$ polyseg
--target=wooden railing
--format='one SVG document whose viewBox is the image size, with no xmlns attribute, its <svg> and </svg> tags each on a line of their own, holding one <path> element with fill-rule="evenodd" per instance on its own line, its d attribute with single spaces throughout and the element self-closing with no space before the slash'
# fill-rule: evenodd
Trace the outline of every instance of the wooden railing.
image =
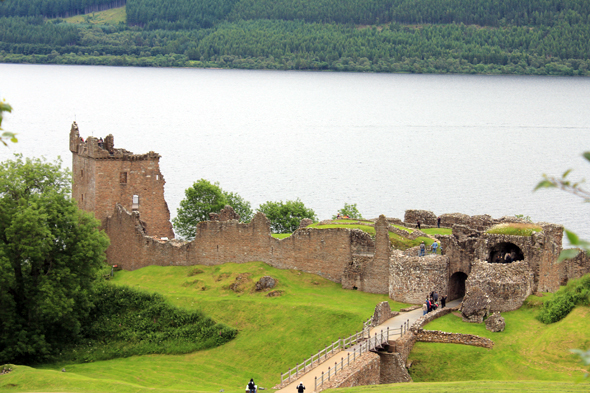
<svg viewBox="0 0 590 393">
<path fill-rule="evenodd" d="M 358 345 L 358 348 L 353 348 L 352 361 L 349 354 L 346 361 L 346 366 L 353 362 L 363 353 L 373 350 L 389 340 L 389 337 L 395 335 L 403 335 L 409 328 L 409 321 L 404 322 L 399 328 L 389 328 L 382 330 L 380 334 L 375 333 L 375 337 L 370 337 L 370 333 L 372 317 L 363 323 L 363 330 L 343 339 L 339 339 L 302 362 L 281 375 L 281 387 L 285 382 L 290 383 L 292 378 L 297 379 L 312 369 L 323 363 L 332 357 L 335 353 Z M 344 366 L 344 360 L 342 357 L 340 371 Z M 322 375 L 319 385 L 323 384 L 324 376 Z M 330 378 L 330 370 L 326 378 Z M 336 373 L 336 369 L 331 372 Z"/>
</svg>

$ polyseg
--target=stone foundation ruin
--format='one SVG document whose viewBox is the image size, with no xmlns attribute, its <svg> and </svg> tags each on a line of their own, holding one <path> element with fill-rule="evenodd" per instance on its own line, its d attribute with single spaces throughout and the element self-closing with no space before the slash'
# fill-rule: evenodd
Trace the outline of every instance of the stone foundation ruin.
<svg viewBox="0 0 590 393">
<path fill-rule="evenodd" d="M 539 222 L 542 231 L 529 236 L 511 236 L 485 233 L 492 226 L 500 223 L 523 222 L 514 216 L 495 219 L 488 215 L 469 216 L 457 213 L 440 215 L 442 227 L 452 227 L 452 235 L 436 235 L 445 254 L 420 257 L 416 248 L 404 251 L 392 250 L 388 230 L 413 239 L 422 236 L 429 236 L 417 230 L 409 234 L 390 224 L 414 227 L 419 219 L 423 227 L 437 226 L 437 216 L 430 211 L 408 210 L 403 220 L 381 216 L 374 221 L 375 239 L 363 231 L 343 228 L 327 229 L 308 228 L 309 222 L 305 222 L 287 239 L 272 238 L 269 222 L 263 213 L 257 213 L 249 224 L 242 223 L 230 206 L 197 225 L 195 239 L 189 242 L 175 240 L 168 208 L 164 198 L 164 179 L 159 169 L 159 154 L 152 152 L 140 155 L 114 147 L 114 138 L 110 134 L 103 143 L 97 138 L 89 137 L 83 142 L 75 122 L 70 132 L 70 148 L 73 158 L 73 178 L 72 195 L 82 209 L 93 212 L 112 241 L 106 253 L 109 263 L 131 271 L 150 265 L 169 266 L 217 265 L 229 262 L 240 263 L 261 261 L 279 269 L 294 269 L 315 274 L 341 284 L 343 288 L 386 294 L 393 300 L 410 303 L 422 303 L 433 290 L 448 297 L 448 301 L 461 297 L 476 288 L 482 290 L 490 300 L 490 312 L 517 309 L 531 293 L 554 291 L 571 279 L 590 273 L 590 258 L 582 253 L 573 259 L 557 264 L 556 260 L 562 249 L 563 226 Z M 515 256 L 513 263 L 501 263 L 497 257 L 510 252 Z"/>
</svg>

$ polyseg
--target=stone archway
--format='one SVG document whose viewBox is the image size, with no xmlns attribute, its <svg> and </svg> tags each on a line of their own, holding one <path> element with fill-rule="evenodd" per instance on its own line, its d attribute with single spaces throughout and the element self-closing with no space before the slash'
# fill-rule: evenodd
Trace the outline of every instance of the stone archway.
<svg viewBox="0 0 590 393">
<path fill-rule="evenodd" d="M 507 263 L 504 258 L 507 253 L 511 253 L 513 261 L 519 261 L 524 260 L 524 255 L 521 249 L 516 245 L 512 243 L 508 242 L 502 242 L 493 246 L 489 249 L 488 260 L 489 263 Z"/>
<path fill-rule="evenodd" d="M 461 272 L 457 272 L 450 276 L 448 290 L 448 302 L 457 299 L 462 298 L 465 294 L 465 282 L 467 278 L 467 274 Z"/>
</svg>

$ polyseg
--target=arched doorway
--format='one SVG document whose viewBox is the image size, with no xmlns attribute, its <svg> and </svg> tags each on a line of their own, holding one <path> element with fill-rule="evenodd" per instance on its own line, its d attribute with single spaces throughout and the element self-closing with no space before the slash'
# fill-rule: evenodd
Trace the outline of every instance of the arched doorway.
<svg viewBox="0 0 590 393">
<path fill-rule="evenodd" d="M 491 247 L 489 252 L 488 259 L 488 263 L 510 263 L 505 261 L 505 257 L 506 253 L 511 254 L 512 258 L 512 261 L 519 261 L 524 260 L 524 255 L 521 249 L 516 245 L 512 243 L 508 242 L 501 242 Z"/>
<path fill-rule="evenodd" d="M 455 272 L 450 278 L 448 288 L 448 297 L 447 301 L 450 301 L 461 298 L 465 295 L 465 282 L 467 278 L 467 274 L 460 272 Z"/>
</svg>

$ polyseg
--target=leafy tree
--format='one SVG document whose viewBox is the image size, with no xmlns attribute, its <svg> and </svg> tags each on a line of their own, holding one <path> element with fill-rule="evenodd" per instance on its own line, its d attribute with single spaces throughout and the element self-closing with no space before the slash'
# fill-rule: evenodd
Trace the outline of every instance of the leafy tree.
<svg viewBox="0 0 590 393">
<path fill-rule="evenodd" d="M 7 131 L 3 131 L 2 127 L 3 113 L 4 112 L 8 112 L 9 114 L 12 110 L 12 107 L 3 100 L 0 104 L 0 132 L 2 133 L 0 136 L 0 140 L 6 147 L 7 145 L 6 140 L 9 140 L 14 143 L 18 142 L 18 141 L 14 133 Z"/>
<path fill-rule="evenodd" d="M 560 178 L 549 176 L 543 173 L 543 180 L 536 186 L 535 190 L 542 188 L 558 188 L 583 198 L 584 202 L 590 202 L 590 192 L 581 187 L 585 180 L 575 182 L 571 182 L 567 177 L 571 173 L 572 169 L 568 169 Z M 566 230 L 566 235 L 570 243 L 571 244 L 584 250 L 590 256 L 590 242 L 579 238 L 576 234 L 570 231 Z M 576 249 L 567 249 L 562 251 L 558 259 L 558 262 L 576 257 L 580 251 Z M 590 162 L 590 151 L 588 151 L 583 153 L 583 157 Z"/>
<path fill-rule="evenodd" d="M 209 214 L 220 211 L 227 203 L 227 199 L 218 184 L 213 184 L 204 179 L 200 179 L 185 191 L 185 198 L 181 202 L 177 212 L 177 216 L 173 219 L 173 222 L 176 232 L 189 241 L 195 238 L 196 225 L 200 222 L 209 220 Z"/>
<path fill-rule="evenodd" d="M 222 191 L 225 197 L 228 205 L 232 206 L 235 212 L 240 215 L 240 221 L 247 223 L 251 221 L 253 215 L 253 211 L 251 207 L 251 204 L 238 194 L 234 192 L 228 192 Z"/>
<path fill-rule="evenodd" d="M 61 344 L 74 341 L 79 337 L 82 321 L 89 315 L 93 302 L 92 289 L 104 260 L 109 238 L 102 232 L 98 232 L 99 222 L 90 214 L 78 209 L 74 200 L 70 198 L 70 174 L 61 168 L 61 162 L 50 163 L 40 159 L 25 159 L 20 155 L 16 155 L 14 160 L 0 162 L 0 363 L 9 361 L 23 363 L 39 362 L 51 355 Z"/>
<path fill-rule="evenodd" d="M 343 216 L 347 216 L 352 219 L 362 219 L 362 215 L 360 213 L 357 208 L 357 204 L 351 204 L 345 203 L 343 208 L 339 210 L 338 209 L 338 213 L 341 217 Z M 337 216 L 332 216 L 333 219 L 337 218 Z"/>
<path fill-rule="evenodd" d="M 274 233 L 292 233 L 298 228 L 302 219 L 307 218 L 317 221 L 317 218 L 314 211 L 305 207 L 304 203 L 299 199 L 294 201 L 278 202 L 273 202 L 269 201 L 259 206 L 258 211 L 264 213 L 270 221 L 271 229 Z"/>
</svg>

